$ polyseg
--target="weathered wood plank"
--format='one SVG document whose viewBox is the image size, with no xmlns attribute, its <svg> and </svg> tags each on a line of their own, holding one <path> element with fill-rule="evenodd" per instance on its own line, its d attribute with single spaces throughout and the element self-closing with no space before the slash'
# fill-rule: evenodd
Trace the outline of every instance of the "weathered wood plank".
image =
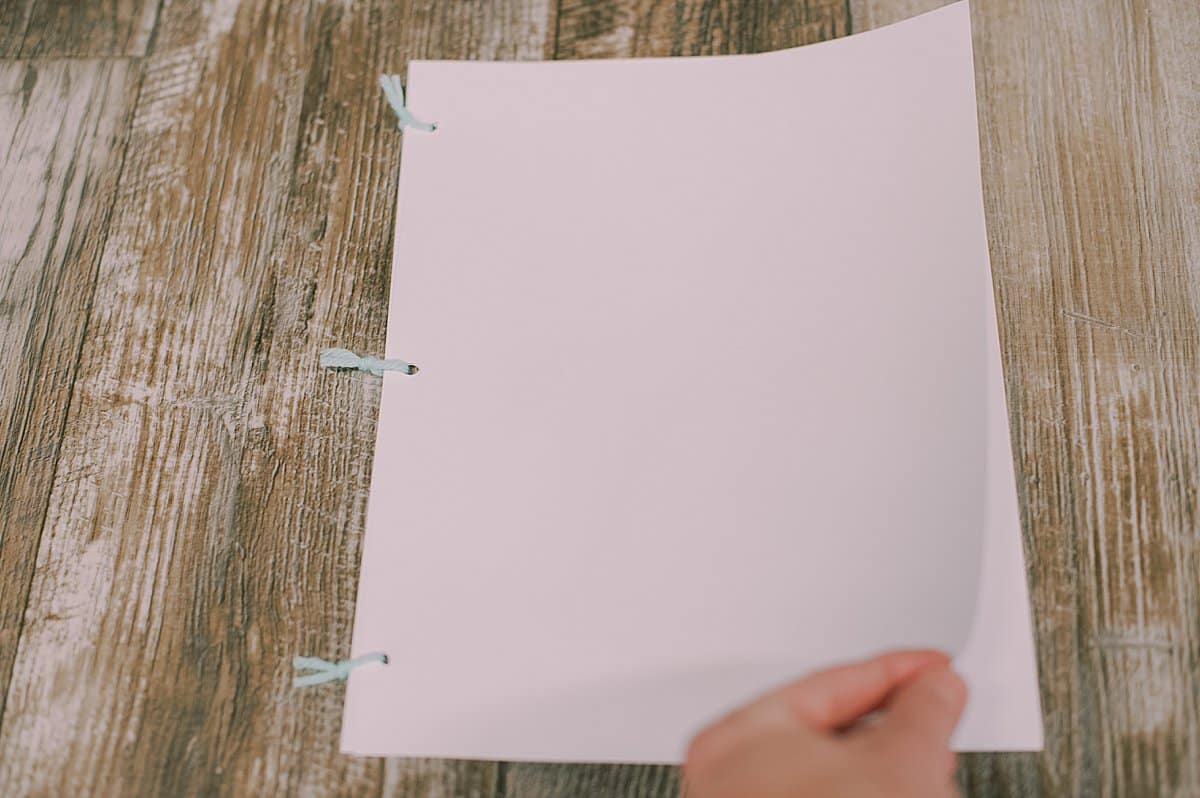
<svg viewBox="0 0 1200 798">
<path fill-rule="evenodd" d="M 541 765 L 522 763 L 505 766 L 503 790 L 499 795 L 505 798 L 565 798 L 569 796 L 586 796 L 590 798 L 674 798 L 680 794 L 679 767 L 663 765 Z"/>
<path fill-rule="evenodd" d="M 127 61 L 66 60 L 31 62 L 0 62 L 0 236 L 0 419 L 4 420 L 0 440 L 0 720 L 4 713 L 5 699 L 55 471 L 82 338 L 90 317 L 99 260 L 120 170 L 126 130 L 136 91 L 136 72 Z"/>
<path fill-rule="evenodd" d="M 0 524 L 0 674 L 16 656 L 0 731 L 0 794 L 377 794 L 424 796 L 672 795 L 675 769 L 354 760 L 335 753 L 341 691 L 291 692 L 286 659 L 300 649 L 338 656 L 347 650 L 377 394 L 372 380 L 316 373 L 312 360 L 320 345 L 382 345 L 398 142 L 372 84 L 378 68 L 399 69 L 408 57 L 591 57 L 748 51 L 788 46 L 846 31 L 838 2 L 564 3 L 558 24 L 542 2 L 312 5 L 302 10 L 256 2 L 168 2 L 147 61 L 110 241 L 104 241 L 132 75 L 127 63 L 45 63 L 28 93 L 23 65 L 0 65 L 0 127 L 60 131 L 37 153 L 3 161 L 4 185 L 45 186 L 44 206 L 17 204 L 0 216 L 5 271 L 0 342 L 22 356 L 0 364 L 0 412 L 17 407 L 0 452 Z M 967 757 L 961 776 L 969 795 L 1190 795 L 1200 793 L 1200 627 L 1198 333 L 1200 40 L 1194 1 L 974 0 L 986 195 L 1047 715 L 1046 754 Z M 31 47 L 145 47 L 71 23 L 41 26 Z M 898 20 L 938 0 L 849 0 L 854 30 Z M 0 6 L 0 54 L 22 52 L 35 3 Z M 28 612 L 11 590 L 38 551 Z M 14 112 L 49 115 L 35 126 Z"/>
<path fill-rule="evenodd" d="M 1021 494 L 1047 726 L 1047 749 L 1043 755 L 966 757 L 962 777 L 970 795 L 1200 795 L 1200 622 L 1197 495 L 1200 490 L 1200 300 L 1197 272 L 1200 164 L 1200 24 L 1194 3 L 1153 0 L 1122 2 L 975 0 L 972 5 L 979 93 L 985 194 Z M 885 23 L 940 3 L 935 0 L 852 0 L 853 27 Z"/>
<path fill-rule="evenodd" d="M 0 0 L 0 57 L 14 57 L 19 51 L 27 21 L 27 17 L 29 10 L 29 0 Z"/>
<path fill-rule="evenodd" d="M 85 340 L 0 736 L 0 794 L 319 794 L 492 795 L 496 765 L 446 763 L 386 763 L 337 754 L 342 692 L 336 685 L 297 693 L 290 687 L 290 656 L 302 651 L 336 657 L 348 651 L 378 394 L 376 380 L 317 371 L 316 350 L 331 343 L 378 350 L 384 335 L 399 139 L 375 83 L 378 71 L 402 69 L 409 57 L 542 57 L 552 17 L 546 3 L 528 0 L 484 4 L 315 2 L 304 9 L 271 0 L 201 4 L 183 0 L 166 4 L 133 119 L 126 166 L 97 282 L 97 301 Z"/>
<path fill-rule="evenodd" d="M 558 18 L 558 31 L 554 53 L 557 59 L 704 55 L 759 52 L 826 40 L 845 34 L 849 26 L 845 0 L 803 0 L 799 3 L 780 0 L 689 0 L 685 2 L 663 3 L 652 0 L 561 0 Z"/>
<path fill-rule="evenodd" d="M 952 0 L 848 0 L 852 32 L 857 33 L 888 25 L 949 4 Z M 977 10 L 976 2 L 971 4 L 973 12 Z"/>
<path fill-rule="evenodd" d="M 76 0 L 0 0 L 0 58 L 11 57 L 27 58 L 52 56 L 61 57 L 139 56 L 144 54 L 153 31 L 158 5 L 157 0 L 103 0 L 81 3 Z"/>
</svg>

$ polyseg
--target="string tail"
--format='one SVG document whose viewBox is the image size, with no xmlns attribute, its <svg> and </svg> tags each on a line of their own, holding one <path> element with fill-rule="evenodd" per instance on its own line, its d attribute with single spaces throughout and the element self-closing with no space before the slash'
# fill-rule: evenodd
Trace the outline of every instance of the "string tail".
<svg viewBox="0 0 1200 798">
<path fill-rule="evenodd" d="M 353 670 L 364 665 L 372 663 L 388 664 L 388 656 L 382 652 L 373 652 L 352 659 L 333 662 L 315 657 L 297 656 L 292 660 L 295 670 L 311 672 L 296 675 L 293 680 L 293 687 L 298 688 L 334 681 L 346 681 Z"/>
<path fill-rule="evenodd" d="M 416 374 L 420 370 L 417 366 L 404 360 L 394 359 L 382 359 L 367 355 L 361 356 L 349 350 L 336 348 L 320 350 L 320 366 L 325 368 L 351 370 L 357 370 L 370 373 L 376 376 L 382 376 L 384 371 L 396 371 L 410 375 Z"/>
<path fill-rule="evenodd" d="M 419 119 L 408 110 L 405 104 L 404 90 L 399 75 L 389 75 L 385 74 L 380 76 L 380 85 L 398 121 L 398 128 L 402 131 L 409 127 L 428 132 L 434 131 L 437 127 L 436 123 L 428 123 Z"/>
</svg>

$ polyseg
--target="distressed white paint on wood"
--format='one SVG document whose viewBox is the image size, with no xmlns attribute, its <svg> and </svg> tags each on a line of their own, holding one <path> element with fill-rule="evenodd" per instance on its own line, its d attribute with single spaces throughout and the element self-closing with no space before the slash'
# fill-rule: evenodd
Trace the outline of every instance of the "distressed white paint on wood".
<svg viewBox="0 0 1200 798">
<path fill-rule="evenodd" d="M 133 117 L 125 170 L 97 279 L 97 301 L 79 359 L 78 374 L 0 734 L 0 794 L 293 794 L 439 790 L 443 785 L 477 783 L 490 794 L 497 766 L 432 763 L 427 780 L 411 766 L 343 757 L 337 753 L 341 687 L 293 691 L 289 660 L 298 650 L 337 657 L 348 649 L 378 388 L 373 378 L 320 371 L 315 362 L 318 348 L 336 343 L 369 349 L 383 343 L 399 137 L 375 82 L 380 70 L 399 70 L 414 55 L 541 58 L 553 20 L 546 3 L 519 1 L 478 6 L 319 3 L 299 15 L 290 3 L 167 4 L 155 50 L 144 64 L 143 93 Z"/>
<path fill-rule="evenodd" d="M 93 304 L 96 268 L 108 223 L 136 81 L 128 61 L 44 60 L 36 62 L 0 62 L 0 431 L 0 719 L 7 703 L 9 678 L 25 618 L 25 607 L 55 471 L 80 348 Z"/>
<path fill-rule="evenodd" d="M 849 28 L 846 0 L 806 0 L 799 2 L 772 0 L 681 0 L 672 4 L 647 0 L 615 0 L 606 3 L 593 0 L 561 0 L 554 56 L 560 59 L 684 56 L 759 52 L 802 45 L 846 35 Z"/>
<path fill-rule="evenodd" d="M 851 20 L 852 32 L 860 32 L 888 25 L 949 4 L 952 0 L 848 0 Z M 972 8 L 973 16 L 977 16 L 978 10 L 973 2 Z"/>
<path fill-rule="evenodd" d="M 371 378 L 318 372 L 316 350 L 334 344 L 376 351 L 383 341 L 399 141 L 373 81 L 414 57 L 534 58 L 734 52 L 782 47 L 888 23 L 941 4 L 940 0 L 849 0 L 787 4 L 764 0 L 677 3 L 508 0 L 496 3 L 316 2 L 302 11 L 271 0 L 165 0 L 157 25 L 145 60 L 0 62 L 0 132 L 6 145 L 0 226 L 1 277 L 0 343 L 22 355 L 0 361 L 0 413 L 15 408 L 0 468 L 0 678 L 16 658 L 0 726 L 0 794 L 379 794 L 413 796 L 672 796 L 675 769 L 354 760 L 336 754 L 341 701 L 337 687 L 293 693 L 287 659 L 299 650 L 339 657 L 348 649 L 378 387 Z M 973 3 L 985 186 L 1048 724 L 1046 754 L 968 757 L 960 775 L 969 795 L 1200 795 L 1200 558 L 1196 544 L 1200 482 L 1200 191 L 1200 19 L 1193 0 L 977 0 Z M 38 40 L 78 52 L 122 40 L 75 18 L 37 30 Z M 12 54 L 12 22 L 0 12 L 0 53 Z"/>
<path fill-rule="evenodd" d="M 158 0 L 93 0 L 83 3 L 73 0 L 0 0 L 0 57 L 68 57 L 137 56 L 145 53 L 158 11 Z"/>
</svg>

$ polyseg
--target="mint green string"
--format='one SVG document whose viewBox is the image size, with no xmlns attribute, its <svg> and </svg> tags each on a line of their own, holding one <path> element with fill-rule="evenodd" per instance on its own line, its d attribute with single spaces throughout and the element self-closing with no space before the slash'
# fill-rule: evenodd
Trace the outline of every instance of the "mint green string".
<svg viewBox="0 0 1200 798">
<path fill-rule="evenodd" d="M 399 129 L 403 130 L 410 127 L 427 132 L 431 132 L 437 129 L 437 124 L 423 122 L 414 116 L 406 107 L 403 87 L 399 75 L 380 75 L 379 83 L 389 103 L 397 118 Z"/>
<path fill-rule="evenodd" d="M 331 681 L 345 681 L 352 670 L 366 664 L 376 662 L 387 665 L 388 659 L 385 653 L 373 652 L 353 659 L 331 662 L 320 658 L 300 656 L 293 658 L 294 669 L 314 671 L 313 673 L 294 676 L 293 687 L 304 687 Z"/>
<path fill-rule="evenodd" d="M 346 369 L 354 369 L 370 373 L 376 376 L 382 376 L 384 371 L 398 371 L 410 375 L 415 374 L 419 371 L 418 367 L 404 360 L 392 359 L 380 359 L 368 355 L 360 356 L 350 350 L 333 348 L 321 350 L 320 359 L 320 365 L 325 368 Z"/>
</svg>

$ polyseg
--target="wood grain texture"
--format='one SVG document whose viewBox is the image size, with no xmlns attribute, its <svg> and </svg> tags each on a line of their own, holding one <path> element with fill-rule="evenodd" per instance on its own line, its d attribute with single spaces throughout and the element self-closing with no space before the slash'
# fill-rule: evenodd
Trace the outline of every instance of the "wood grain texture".
<svg viewBox="0 0 1200 798">
<path fill-rule="evenodd" d="M 493 794 L 497 767 L 491 764 L 395 763 L 345 757 L 337 753 L 341 689 L 293 691 L 290 658 L 301 651 L 337 658 L 348 651 L 379 382 L 317 370 L 318 348 L 333 344 L 377 350 L 383 343 L 400 138 L 374 81 L 416 55 L 541 58 L 553 17 L 544 3 L 295 4 L 262 2 L 168 3 L 143 73 L 116 204 L 96 279 L 97 300 L 82 351 L 0 734 L 0 795 L 120 795 Z"/>
<path fill-rule="evenodd" d="M 856 33 L 889 25 L 947 5 L 954 0 L 848 0 L 852 32 Z M 973 19 L 978 18 L 980 11 L 978 0 L 972 3 Z"/>
<path fill-rule="evenodd" d="M 889 23 L 942 4 L 941 0 L 511 0 L 448 2 L 437 0 L 173 0 L 85 5 L 57 0 L 0 0 L 0 56 L 135 55 L 138 59 L 22 60 L 0 66 L 0 393 L 0 542 L 0 795 L 336 795 L 657 798 L 678 792 L 676 768 L 352 759 L 336 753 L 341 690 L 291 690 L 289 658 L 300 651 L 336 657 L 348 651 L 378 397 L 376 380 L 316 370 L 316 350 L 331 344 L 378 352 L 383 342 L 400 142 L 373 81 L 414 57 L 531 59 L 731 53 L 788 47 Z M 959 779 L 967 796 L 1200 796 L 1200 181 L 1200 15 L 1193 0 L 973 0 L 973 12 L 986 204 L 1047 724 L 1044 754 L 965 756 Z"/>
<path fill-rule="evenodd" d="M 1109 1 L 976 0 L 972 3 L 987 213 L 1035 617 L 1048 745 L 1044 755 L 979 755 L 965 758 L 961 778 L 969 795 L 1200 796 L 1200 619 L 1197 497 L 1200 492 L 1200 276 L 1197 242 L 1200 225 L 1200 16 L 1194 2 L 1166 0 Z M 854 26 L 887 22 L 940 3 L 923 0 L 853 0 Z"/>
<path fill-rule="evenodd" d="M 92 309 L 97 269 L 124 149 L 124 138 L 136 84 L 133 70 L 127 62 L 81 60 L 32 63 L 0 62 L 0 224 L 0 402 L 0 417 L 4 422 L 0 446 L 0 622 L 0 718 L 4 713 L 5 693 L 16 650 L 55 471 L 80 348 Z"/>
<path fill-rule="evenodd" d="M 77 0 L 0 0 L 0 58 L 64 57 L 137 56 L 145 54 L 158 10 L 158 0 L 90 0 L 84 3 Z"/>
<path fill-rule="evenodd" d="M 834 38 L 848 32 L 849 22 L 845 0 L 686 0 L 675 2 L 656 0 L 614 0 L 608 3 L 591 0 L 562 0 L 559 10 L 554 58 L 595 58 L 706 55 L 756 52 L 800 45 Z"/>
</svg>

